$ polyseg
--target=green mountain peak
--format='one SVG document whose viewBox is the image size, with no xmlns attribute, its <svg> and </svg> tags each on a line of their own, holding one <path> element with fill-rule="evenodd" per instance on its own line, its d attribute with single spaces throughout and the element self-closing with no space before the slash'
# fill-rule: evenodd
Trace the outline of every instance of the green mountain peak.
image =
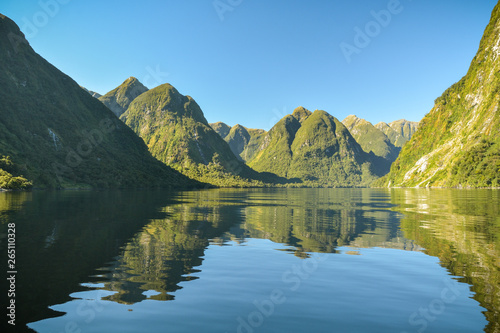
<svg viewBox="0 0 500 333">
<path fill-rule="evenodd" d="M 308 117 L 312 114 L 311 111 L 308 110 L 301 106 L 299 106 L 293 111 L 292 116 L 294 117 L 301 123 Z"/>
<path fill-rule="evenodd" d="M 292 114 L 281 119 L 270 131 L 266 133 L 258 150 L 249 162 L 249 166 L 258 171 L 274 172 L 280 176 L 292 179 L 300 179 L 306 184 L 316 186 L 355 186 L 367 183 L 374 179 L 372 173 L 370 156 L 364 152 L 345 126 L 333 116 L 322 110 L 311 111 L 301 108 L 295 115 L 302 114 L 306 117 L 296 117 Z"/>
<path fill-rule="evenodd" d="M 120 117 L 126 110 L 132 101 L 140 95 L 148 90 L 137 78 L 133 77 L 128 77 L 121 85 L 104 95 L 98 98 L 102 103 L 106 105 L 109 109 L 113 111 L 117 117 Z"/>
<path fill-rule="evenodd" d="M 217 122 L 215 123 L 211 123 L 209 124 L 224 140 L 229 133 L 231 129 L 232 128 L 228 125 L 222 122 Z"/>
</svg>

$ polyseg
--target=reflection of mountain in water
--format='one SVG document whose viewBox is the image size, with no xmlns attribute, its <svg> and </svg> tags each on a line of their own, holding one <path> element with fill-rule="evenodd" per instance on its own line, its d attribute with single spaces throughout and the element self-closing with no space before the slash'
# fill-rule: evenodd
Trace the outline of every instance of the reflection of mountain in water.
<svg viewBox="0 0 500 333">
<path fill-rule="evenodd" d="M 485 314 L 489 323 L 485 332 L 500 332 L 500 192 L 495 190 L 454 190 L 436 189 L 430 190 L 420 189 L 398 189 L 392 191 L 392 202 L 401 205 L 398 209 L 405 214 L 401 221 L 401 227 L 406 237 L 413 239 L 420 245 L 424 247 L 427 254 L 439 257 L 442 266 L 448 269 L 453 275 L 462 276 L 459 280 L 471 284 L 475 299 L 487 310 Z"/>
<path fill-rule="evenodd" d="M 298 257 L 307 257 L 306 252 L 335 252 L 337 246 L 353 245 L 358 247 L 379 246 L 413 250 L 417 247 L 412 242 L 403 238 L 399 229 L 399 214 L 389 209 L 387 192 L 370 190 L 336 190 L 307 189 L 303 190 L 220 190 L 197 192 L 184 192 L 178 198 L 181 203 L 168 206 L 162 210 L 168 218 L 155 220 L 148 224 L 125 245 L 121 255 L 104 270 L 109 272 L 103 274 L 104 289 L 117 292 L 105 299 L 128 304 L 139 302 L 147 298 L 158 300 L 172 300 L 180 282 L 196 279 L 197 267 L 202 264 L 205 249 L 209 244 L 222 245 L 229 240 L 244 242 L 245 238 L 263 238 L 293 246 Z"/>
<path fill-rule="evenodd" d="M 181 288 L 178 284 L 183 281 L 189 281 L 197 278 L 193 273 L 200 272 L 193 267 L 201 266 L 205 249 L 209 244 L 209 240 L 218 237 L 228 230 L 234 224 L 240 222 L 239 206 L 234 205 L 220 206 L 213 202 L 203 200 L 210 198 L 212 192 L 186 192 L 186 196 L 199 196 L 192 202 L 167 207 L 162 210 L 169 218 L 154 220 L 147 225 L 126 244 L 120 257 L 108 267 L 103 269 L 110 272 L 102 275 L 106 278 L 104 289 L 118 292 L 105 299 L 128 304 L 139 302 L 147 298 L 147 291 L 156 291 L 148 298 L 157 300 L 171 300 L 175 298 L 171 293 Z"/>
<path fill-rule="evenodd" d="M 119 254 L 121 246 L 151 219 L 163 217 L 157 210 L 167 205 L 171 199 L 171 194 L 164 192 L 145 191 L 135 192 L 114 191 L 110 192 L 78 191 L 61 191 L 55 192 L 35 191 L 31 193 L 0 193 L 0 252 L 5 254 L 7 245 L 4 241 L 8 223 L 16 223 L 16 266 L 18 273 L 16 283 L 16 328 L 21 331 L 26 323 L 61 315 L 63 314 L 52 310 L 48 306 L 69 301 L 73 292 L 87 289 L 78 284 L 92 279 L 88 277 L 95 273 L 96 267 L 101 267 L 113 257 Z M 5 285 L 6 280 L 2 279 L 1 286 L 2 290 L 7 290 Z M 14 208 L 20 205 L 24 200 L 22 207 Z"/>
<path fill-rule="evenodd" d="M 83 282 L 102 282 L 106 290 L 115 291 L 107 300 L 128 304 L 139 302 L 147 298 L 158 300 L 172 300 L 183 282 L 198 278 L 206 248 L 210 245 L 225 245 L 230 241 L 244 243 L 246 238 L 262 238 L 289 245 L 298 257 L 307 257 L 309 252 L 336 252 L 337 246 L 368 247 L 386 247 L 409 250 L 420 250 L 422 245 L 428 254 L 439 257 L 443 265 L 453 274 L 466 277 L 462 280 L 473 285 L 476 299 L 486 308 L 490 332 L 498 331 L 499 286 L 499 198 L 495 191 L 431 191 L 398 189 L 393 191 L 368 189 L 258 189 L 254 190 L 214 190 L 170 193 L 149 191 L 139 192 L 58 192 L 0 193 L 0 251 L 5 251 L 6 222 L 16 221 L 19 271 L 18 317 L 20 324 L 60 315 L 47 307 L 69 301 L 72 293 L 87 289 L 78 285 Z"/>
<path fill-rule="evenodd" d="M 259 199 L 251 201 L 252 204 L 245 209 L 245 226 L 250 237 L 267 238 L 275 242 L 288 244 L 296 247 L 298 256 L 304 256 L 303 252 L 335 252 L 336 246 L 371 247 L 385 247 L 408 250 L 419 249 L 414 244 L 403 237 L 399 229 L 400 214 L 391 211 L 385 191 L 358 189 L 338 189 L 334 190 L 316 189 L 308 189 L 301 192 L 293 191 L 281 192 L 281 196 L 274 194 L 268 196 L 264 195 Z"/>
</svg>

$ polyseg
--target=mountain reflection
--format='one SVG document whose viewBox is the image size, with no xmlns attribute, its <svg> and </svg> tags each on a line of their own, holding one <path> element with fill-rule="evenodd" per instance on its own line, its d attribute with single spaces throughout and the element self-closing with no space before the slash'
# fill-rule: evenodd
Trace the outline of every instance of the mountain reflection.
<svg viewBox="0 0 500 333">
<path fill-rule="evenodd" d="M 193 267 L 201 266 L 205 249 L 209 244 L 209 240 L 218 237 L 227 231 L 232 225 L 240 223 L 239 208 L 235 206 L 203 206 L 203 201 L 196 201 L 195 204 L 181 204 L 167 207 L 162 210 L 169 218 L 154 220 L 146 226 L 126 244 L 120 257 L 108 267 L 103 269 L 109 272 L 102 275 L 106 278 L 104 289 L 118 292 L 104 299 L 127 304 L 139 302 L 147 298 L 145 292 L 151 290 L 156 292 L 148 298 L 158 300 L 171 300 L 175 298 L 171 293 L 181 288 L 178 284 L 183 281 L 190 281 L 198 277 L 191 275 L 200 271 Z"/>
<path fill-rule="evenodd" d="M 367 189 L 218 189 L 214 190 L 180 192 L 144 191 L 0 193 L 0 251 L 6 252 L 6 224 L 15 221 L 18 271 L 18 320 L 23 324 L 62 315 L 48 307 L 69 302 L 75 292 L 88 290 L 87 285 L 113 292 L 105 300 L 125 304 L 133 304 L 148 299 L 161 301 L 174 300 L 178 289 L 189 288 L 189 282 L 203 277 L 203 262 L 208 246 L 245 245 L 248 238 L 260 238 L 286 245 L 289 251 L 300 258 L 307 258 L 313 252 L 336 253 L 339 246 L 352 247 L 352 251 L 342 251 L 348 254 L 357 254 L 357 248 L 381 247 L 424 252 L 440 259 L 440 263 L 451 273 L 472 286 L 475 298 L 486 310 L 485 315 L 489 321 L 488 332 L 499 332 L 500 256 L 500 196 L 498 191 L 483 190 Z"/>
<path fill-rule="evenodd" d="M 309 189 L 301 191 L 291 190 L 218 190 L 198 192 L 184 192 L 177 196 L 178 204 L 169 205 L 161 210 L 167 218 L 151 221 L 124 246 L 121 255 L 113 262 L 102 270 L 104 289 L 116 292 L 104 299 L 126 304 L 132 304 L 148 298 L 156 300 L 173 300 L 175 291 L 181 288 L 179 283 L 196 279 L 201 267 L 205 249 L 210 245 L 223 245 L 230 240 L 242 243 L 248 238 L 262 238 L 289 245 L 298 257 L 306 258 L 309 252 L 320 252 L 335 253 L 338 246 L 372 247 L 376 246 L 412 250 L 420 249 L 413 242 L 403 238 L 399 227 L 399 213 L 391 211 L 386 191 L 362 190 L 338 190 Z"/>
<path fill-rule="evenodd" d="M 500 332 L 500 192 L 495 190 L 411 189 L 395 189 L 391 191 L 392 202 L 399 205 L 398 209 L 405 215 L 401 220 L 401 227 L 406 237 L 413 239 L 420 245 L 424 247 L 427 254 L 438 257 L 442 266 L 446 268 L 454 275 L 462 277 L 458 280 L 472 285 L 472 290 L 475 294 L 474 298 L 487 310 L 485 315 L 489 323 L 485 332 Z"/>
<path fill-rule="evenodd" d="M 31 193 L 19 192 L 0 193 L 0 252 L 7 253 L 6 233 L 8 223 L 16 223 L 16 266 L 18 273 L 16 281 L 16 327 L 19 332 L 26 323 L 47 318 L 64 315 L 48 307 L 71 300 L 70 293 L 88 289 L 80 285 L 83 281 L 96 280 L 88 277 L 95 274 L 95 269 L 103 265 L 119 254 L 121 245 L 152 219 L 163 217 L 159 209 L 171 202 L 171 193 L 166 192 L 144 191 L 133 192 L 121 191 L 98 192 L 90 191 L 35 191 Z M 1 288 L 7 291 L 6 280 L 2 279 Z M 7 260 L 2 260 L 2 268 L 6 271 Z"/>
</svg>

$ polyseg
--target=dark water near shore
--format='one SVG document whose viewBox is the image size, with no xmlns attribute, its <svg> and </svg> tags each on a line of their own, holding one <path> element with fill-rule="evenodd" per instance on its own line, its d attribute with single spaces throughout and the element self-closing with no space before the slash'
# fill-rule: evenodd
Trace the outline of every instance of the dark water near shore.
<svg viewBox="0 0 500 333">
<path fill-rule="evenodd" d="M 7 273 L 8 223 L 15 223 L 16 277 L 16 327 L 9 326 L 5 315 L 1 326 L 16 332 L 31 329 L 38 332 L 397 332 L 500 332 L 500 190 L 387 189 L 268 189 L 234 190 L 221 189 L 185 192 L 138 191 L 0 193 L 0 237 L 1 269 Z M 8 280 L 1 279 L 2 304 L 8 304 Z"/>
</svg>

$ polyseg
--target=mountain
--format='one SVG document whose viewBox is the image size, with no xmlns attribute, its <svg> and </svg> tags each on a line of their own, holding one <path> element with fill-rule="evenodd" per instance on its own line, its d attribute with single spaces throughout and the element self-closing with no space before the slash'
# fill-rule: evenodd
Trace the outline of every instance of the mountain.
<svg viewBox="0 0 500 333">
<path fill-rule="evenodd" d="M 240 160 L 245 161 L 251 160 L 260 146 L 262 140 L 267 131 L 260 129 L 250 129 L 238 124 L 232 127 L 229 126 L 222 122 L 208 124 L 229 144 L 232 151 Z"/>
<path fill-rule="evenodd" d="M 236 157 L 229 146 L 214 129 L 210 127 L 201 109 L 192 97 L 181 95 L 171 84 L 163 84 L 144 93 L 134 99 L 126 111 L 120 118 L 142 138 L 154 156 L 166 164 L 195 179 L 221 186 L 253 186 L 262 185 L 261 179 L 263 179 L 268 175 L 261 175 L 252 170 Z"/>
<path fill-rule="evenodd" d="M 418 128 L 419 122 L 414 122 L 408 121 L 404 119 L 394 121 L 388 124 L 384 122 L 380 122 L 375 125 L 375 127 L 382 131 L 389 139 L 392 144 L 397 147 L 402 147 L 405 143 L 409 141 Z"/>
<path fill-rule="evenodd" d="M 82 90 L 83 89 L 91 95 L 92 97 L 97 98 L 101 97 L 101 95 L 99 93 L 89 90 L 84 87 L 81 86 Z"/>
<path fill-rule="evenodd" d="M 104 104 L 118 117 L 119 117 L 125 112 L 132 101 L 137 97 L 148 90 L 139 80 L 134 77 L 130 77 L 121 84 L 121 85 L 109 92 L 103 96 L 99 97 L 99 100 Z"/>
<path fill-rule="evenodd" d="M 82 188 L 184 186 L 190 186 L 196 183 L 161 163 L 152 157 L 144 143 L 133 131 L 122 123 L 110 110 L 84 90 L 74 81 L 49 63 L 33 50 L 16 24 L 5 16 L 0 14 L 0 60 L 2 64 L 0 71 L 0 135 L 0 155 L 10 157 L 1 158 L 3 167 L 9 168 L 14 176 L 21 175 L 32 181 L 35 187 L 66 188 Z"/>
<path fill-rule="evenodd" d="M 382 158 L 387 162 L 383 165 L 388 173 L 391 164 L 398 156 L 400 149 L 396 148 L 390 140 L 384 133 L 369 122 L 354 115 L 350 115 L 343 120 L 342 122 L 347 128 L 365 152 L 369 153 L 372 152 L 377 156 Z"/>
<path fill-rule="evenodd" d="M 485 30 L 477 52 L 466 75 L 437 98 L 433 108 L 422 120 L 417 131 L 409 142 L 403 147 L 399 157 L 393 165 L 390 174 L 385 179 L 385 184 L 393 186 L 460 186 L 481 187 L 500 186 L 500 112 L 498 112 L 500 100 L 500 3 L 495 6 L 489 23 Z"/>
<path fill-rule="evenodd" d="M 260 129 L 256 129 L 244 128 L 247 132 L 249 136 L 249 140 L 246 143 L 243 150 L 238 155 L 246 162 L 250 161 L 255 155 L 259 149 L 265 136 L 268 133 L 264 130 Z M 230 147 L 233 147 L 233 141 L 231 133 L 226 137 L 226 141 L 229 143 Z"/>
<path fill-rule="evenodd" d="M 312 112 L 300 106 L 293 113 L 282 118 L 264 137 L 261 145 L 255 155 L 249 162 L 249 166 L 258 171 L 273 172 L 282 177 L 302 180 L 306 185 L 333 186 L 355 186 L 369 183 L 374 178 L 370 156 L 366 154 L 347 129 L 340 121 L 326 112 L 318 110 Z"/>
<path fill-rule="evenodd" d="M 224 139 L 229 145 L 234 155 L 238 157 L 242 162 L 243 160 L 240 155 L 246 147 L 250 140 L 250 135 L 246 128 L 238 124 L 233 126 L 228 134 Z"/>
<path fill-rule="evenodd" d="M 232 127 L 222 122 L 217 122 L 215 123 L 211 123 L 209 124 L 224 140 L 229 133 Z"/>
</svg>

